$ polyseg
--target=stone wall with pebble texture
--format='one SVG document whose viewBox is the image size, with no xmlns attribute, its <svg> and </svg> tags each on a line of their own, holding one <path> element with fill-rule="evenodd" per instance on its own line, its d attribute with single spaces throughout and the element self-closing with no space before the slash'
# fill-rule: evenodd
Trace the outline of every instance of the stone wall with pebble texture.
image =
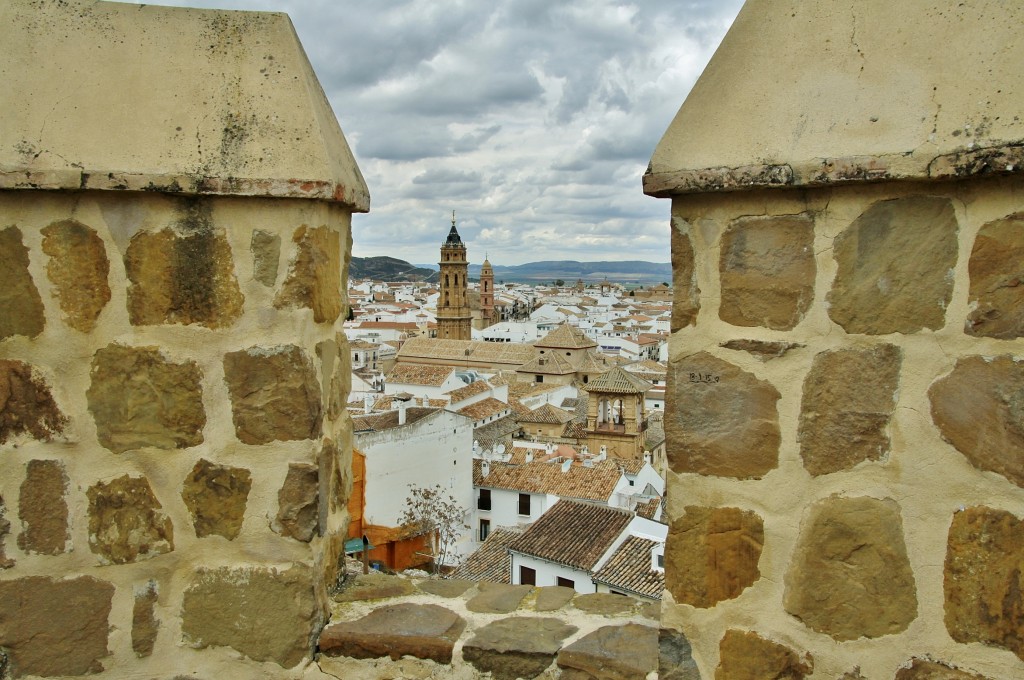
<svg viewBox="0 0 1024 680">
<path fill-rule="evenodd" d="M 1008 176 L 948 182 L 871 184 L 678 196 L 673 199 L 672 234 L 676 277 L 676 329 L 671 338 L 668 437 L 670 522 L 662 628 L 687 638 L 704 678 L 884 678 L 981 677 L 999 679 L 1024 676 L 1024 256 L 1024 177 Z"/>
<path fill-rule="evenodd" d="M 666 409 L 668 532 L 661 636 L 688 638 L 701 677 L 722 680 L 777 678 L 901 680 L 1024 677 L 1024 174 L 1024 121 L 1019 110 L 1024 74 L 1011 57 L 1023 48 L 1024 5 L 991 0 L 960 4 L 924 0 L 846 3 L 841 10 L 831 0 L 748 0 L 656 147 L 642 182 L 647 195 L 670 199 L 674 296 Z"/>
<path fill-rule="evenodd" d="M 172 676 L 176 672 L 203 675 L 228 663 L 234 676 L 272 676 L 309 659 L 323 623 L 346 531 L 351 426 L 342 408 L 349 352 L 340 328 L 351 211 L 343 205 L 323 201 L 114 192 L 52 192 L 0 190 L 0 504 L 0 665 L 11 677 L 84 674 Z"/>
</svg>

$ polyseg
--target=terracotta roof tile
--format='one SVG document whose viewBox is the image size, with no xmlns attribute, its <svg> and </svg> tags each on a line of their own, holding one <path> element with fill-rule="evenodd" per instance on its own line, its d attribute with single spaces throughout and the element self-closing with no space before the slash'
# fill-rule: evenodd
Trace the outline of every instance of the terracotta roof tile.
<svg viewBox="0 0 1024 680">
<path fill-rule="evenodd" d="M 471 418 L 475 421 L 478 421 L 510 409 L 509 405 L 493 397 L 488 398 L 461 408 L 456 412 Z"/>
<path fill-rule="evenodd" d="M 449 391 L 445 393 L 449 396 L 452 402 L 455 403 L 489 390 L 493 387 L 485 380 L 477 380 L 472 383 Z"/>
<path fill-rule="evenodd" d="M 493 529 L 486 539 L 477 550 L 467 557 L 463 562 L 452 574 L 452 578 L 464 579 L 472 581 L 485 581 L 506 584 L 510 583 L 511 560 L 507 550 L 508 545 L 520 537 L 523 530 L 515 527 L 498 527 Z"/>
<path fill-rule="evenodd" d="M 517 372 L 526 373 L 535 373 L 553 375 L 565 375 L 575 373 L 575 369 L 570 362 L 563 357 L 555 353 L 551 353 L 536 357 L 517 368 Z"/>
<path fill-rule="evenodd" d="M 380 431 L 397 427 L 399 414 L 398 410 L 394 410 L 383 413 L 358 416 L 352 416 L 353 431 L 357 433 L 363 431 Z M 406 412 L 406 424 L 411 424 L 441 409 L 434 408 L 407 407 Z"/>
<path fill-rule="evenodd" d="M 536 353 L 533 346 L 520 343 L 502 343 L 466 340 L 455 340 L 418 337 L 407 340 L 399 352 L 399 359 L 413 360 L 419 358 L 449 360 L 455 365 L 464 364 L 468 361 L 514 365 L 520 365 L 534 357 Z"/>
<path fill-rule="evenodd" d="M 597 343 L 591 339 L 582 331 L 575 327 L 568 324 L 563 324 L 550 332 L 543 338 L 535 342 L 535 346 L 539 348 L 574 349 L 583 349 L 597 347 Z"/>
<path fill-rule="evenodd" d="M 518 420 L 522 423 L 555 424 L 563 424 L 573 419 L 574 414 L 549 404 L 545 404 L 540 407 L 531 411 L 528 415 L 520 415 Z"/>
<path fill-rule="evenodd" d="M 509 549 L 553 562 L 588 571 L 592 569 L 599 559 L 628 525 L 633 517 L 633 513 L 621 509 L 590 503 L 560 500 L 525 530 L 522 535 L 509 545 Z"/>
<path fill-rule="evenodd" d="M 447 380 L 456 369 L 449 366 L 434 366 L 411 364 L 396 364 L 386 378 L 386 381 L 391 384 L 397 383 L 427 386 L 440 386 Z"/>
<path fill-rule="evenodd" d="M 586 389 L 591 392 L 623 394 L 637 394 L 646 392 L 651 388 L 651 384 L 626 371 L 620 367 L 616 367 L 592 380 L 586 385 Z"/>
<path fill-rule="evenodd" d="M 658 543 L 652 540 L 630 535 L 594 575 L 594 579 L 615 588 L 661 600 L 661 594 L 664 589 L 664 573 L 651 567 L 651 551 Z"/>
<path fill-rule="evenodd" d="M 484 477 L 480 466 L 474 465 L 474 486 L 556 495 L 562 498 L 607 502 L 621 477 L 620 471 L 615 466 L 601 466 L 589 467 L 579 463 L 572 463 L 566 471 L 562 472 L 562 463 L 536 462 L 526 463 L 524 455 L 520 464 L 490 461 L 490 473 Z M 513 461 L 522 449 L 514 448 Z M 534 451 L 535 456 L 544 454 L 544 449 Z"/>
</svg>

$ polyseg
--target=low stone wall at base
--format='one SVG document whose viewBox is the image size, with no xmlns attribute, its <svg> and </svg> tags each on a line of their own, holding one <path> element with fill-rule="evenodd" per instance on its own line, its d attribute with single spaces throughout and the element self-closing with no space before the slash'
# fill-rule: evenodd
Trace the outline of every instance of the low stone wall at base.
<svg viewBox="0 0 1024 680">
<path fill-rule="evenodd" d="M 462 680 L 484 677 L 512 680 L 517 677 L 577 680 L 641 680 L 658 677 L 660 603 L 644 603 L 629 597 L 606 594 L 579 594 L 565 587 L 537 587 L 426 578 L 414 579 L 370 573 L 350 578 L 348 585 L 335 595 L 330 624 L 321 632 L 318 663 L 324 674 L 373 680 L 388 678 L 452 678 Z M 689 655 L 684 638 L 677 638 L 684 648 L 674 649 L 671 640 L 661 642 L 662 654 L 678 659 L 677 668 L 684 668 Z"/>
</svg>

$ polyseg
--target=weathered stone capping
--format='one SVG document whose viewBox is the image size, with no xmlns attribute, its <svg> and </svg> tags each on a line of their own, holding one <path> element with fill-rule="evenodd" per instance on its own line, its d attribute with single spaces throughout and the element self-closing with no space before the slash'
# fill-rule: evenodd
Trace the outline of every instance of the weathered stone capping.
<svg viewBox="0 0 1024 680">
<path fill-rule="evenodd" d="M 1021 580 L 1024 509 L 1024 357 L 1021 216 L 1024 212 L 1024 178 L 1013 176 L 933 183 L 905 182 L 675 196 L 671 220 L 677 295 L 669 361 L 668 445 L 670 521 L 662 627 L 686 635 L 703 678 L 794 677 L 865 678 L 965 677 L 1008 678 L 1024 674 L 1024 588 Z"/>
<path fill-rule="evenodd" d="M 335 583 L 346 532 L 351 447 L 349 419 L 344 410 L 349 351 L 336 323 L 346 302 L 344 287 L 350 212 L 341 205 L 319 202 L 231 197 L 178 197 L 149 193 L 0 191 L 0 581 L 0 676 L 150 675 L 169 678 L 184 668 L 208 678 L 229 663 L 233 676 L 273 677 L 309 659 L 328 613 L 328 589 Z"/>
</svg>

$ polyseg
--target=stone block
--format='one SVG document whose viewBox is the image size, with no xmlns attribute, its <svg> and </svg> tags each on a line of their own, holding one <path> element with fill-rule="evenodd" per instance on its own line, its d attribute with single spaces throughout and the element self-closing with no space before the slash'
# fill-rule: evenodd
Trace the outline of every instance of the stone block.
<svg viewBox="0 0 1024 680">
<path fill-rule="evenodd" d="M 515 585 L 481 582 L 478 586 L 479 592 L 468 601 L 466 606 L 469 611 L 480 613 L 489 613 L 504 614 L 516 611 L 524 598 L 529 594 L 533 587 L 526 585 Z"/>
<path fill-rule="evenodd" d="M 259 567 L 200 569 L 185 590 L 181 611 L 183 641 L 193 647 L 227 646 L 257 661 L 272 661 L 285 668 L 294 667 L 310 654 L 314 643 L 313 637 L 323 616 L 314 597 L 311 569 L 304 566 L 294 566 L 286 571 Z"/>
<path fill-rule="evenodd" d="M 649 673 L 658 669 L 658 628 L 632 623 L 619 626 L 604 626 L 561 649 L 555 661 L 562 672 L 562 680 L 569 680 L 575 676 L 582 680 L 645 680 Z"/>
<path fill-rule="evenodd" d="M 154 611 L 158 598 L 158 589 L 155 581 L 149 581 L 140 588 L 135 590 L 134 595 L 131 635 L 132 648 L 138 658 L 148 657 L 152 654 L 160 622 L 156 619 Z"/>
<path fill-rule="evenodd" d="M 261 230 L 253 230 L 251 238 L 251 249 L 253 257 L 253 278 L 266 287 L 271 287 L 275 285 L 278 273 L 281 247 L 281 236 Z"/>
<path fill-rule="evenodd" d="M 447 598 L 459 598 L 476 585 L 473 581 L 455 578 L 451 579 L 441 579 L 431 578 L 420 580 L 415 582 L 417 589 L 423 592 Z"/>
<path fill-rule="evenodd" d="M 271 347 L 255 347 L 226 354 L 223 361 L 226 381 L 231 399 L 233 421 L 238 439 L 247 444 L 264 444 L 276 441 L 315 439 L 320 435 L 321 413 L 320 388 L 312 361 L 301 348 L 293 345 Z"/>
<path fill-rule="evenodd" d="M 462 651 L 464 660 L 471 664 L 480 672 L 490 672 L 493 678 L 500 680 L 531 679 L 536 677 L 551 665 L 560 649 L 562 641 L 579 630 L 574 626 L 566 624 L 556 619 L 524 616 L 496 620 L 478 629 L 473 637 L 464 644 Z"/>
<path fill-rule="evenodd" d="M 296 253 L 290 264 L 285 280 L 275 299 L 274 306 L 279 309 L 290 308 L 307 308 L 313 311 L 314 321 L 318 323 L 334 323 L 341 313 L 343 292 L 341 287 L 342 257 L 340 232 L 327 226 L 313 228 L 303 225 L 294 232 L 293 240 L 296 245 Z"/>
<path fill-rule="evenodd" d="M 50 258 L 47 264 L 47 276 L 52 283 L 66 322 L 70 327 L 85 333 L 91 332 L 100 313 L 112 297 L 108 283 L 109 263 L 103 242 L 94 229 L 74 220 L 64 220 L 52 224 L 43 229 L 43 250 Z"/>
<path fill-rule="evenodd" d="M 555 611 L 560 609 L 571 601 L 576 595 L 577 591 L 573 588 L 562 586 L 545 586 L 537 589 L 537 594 L 534 609 L 539 612 L 551 611 Z"/>
<path fill-rule="evenodd" d="M 433 604 L 401 603 L 378 608 L 358 620 L 331 624 L 322 631 L 319 640 L 319 648 L 322 653 L 331 656 L 345 656 L 361 659 L 389 657 L 396 661 L 406 655 L 450 665 L 454 646 L 466 626 L 466 620 L 449 610 Z"/>
<path fill-rule="evenodd" d="M 319 532 L 319 473 L 318 466 L 312 464 L 291 462 L 285 480 L 278 493 L 279 510 L 272 526 L 277 533 L 308 543 Z"/>
<path fill-rule="evenodd" d="M 696 265 L 694 249 L 689 233 L 689 225 L 683 220 L 673 217 L 671 235 L 671 257 L 673 273 L 673 301 L 670 328 L 672 332 L 695 324 L 700 308 L 700 291 L 696 278 Z"/>
<path fill-rule="evenodd" d="M 971 507 L 954 515 L 949 531 L 944 573 L 945 625 L 951 637 L 958 642 L 967 643 L 977 642 L 1009 650 L 1024 661 L 1024 522 L 1008 512 L 986 507 Z"/>
<path fill-rule="evenodd" d="M 18 545 L 23 551 L 56 556 L 66 551 L 69 538 L 68 508 L 66 498 L 68 480 L 63 463 L 56 460 L 30 460 L 26 467 L 26 477 L 20 488 L 19 499 L 19 518 L 24 529 L 18 538 Z"/>
<path fill-rule="evenodd" d="M 961 670 L 947 664 L 926 659 L 913 659 L 909 666 L 900 668 L 896 674 L 894 680 L 993 680 L 981 675 Z"/>
<path fill-rule="evenodd" d="M 105 669 L 102 660 L 109 655 L 108 644 L 109 617 L 115 588 L 112 584 L 87 576 L 61 580 L 40 576 L 30 576 L 8 580 L 0 580 L 0 646 L 7 654 L 8 672 L 13 679 L 28 676 L 78 676 L 101 672 Z"/>
<path fill-rule="evenodd" d="M 965 333 L 974 336 L 1010 340 L 1024 336 L 1024 213 L 1016 213 L 1005 218 L 987 223 L 981 227 L 975 241 L 969 261 L 969 301 L 972 308 L 965 325 Z"/>
<path fill-rule="evenodd" d="M 777 466 L 781 438 L 776 405 L 780 397 L 779 391 L 771 384 L 729 363 L 704 352 L 671 360 L 669 364 L 668 406 L 664 424 L 667 439 L 669 468 L 676 473 L 694 473 L 743 479 L 758 479 Z"/>
<path fill-rule="evenodd" d="M 814 221 L 808 214 L 799 215 L 742 217 L 733 221 L 722 236 L 719 267 L 721 286 L 720 318 L 730 324 L 744 327 L 761 326 L 775 330 L 791 330 L 801 321 L 813 300 L 816 269 L 813 246 L 814 238 Z"/>
<path fill-rule="evenodd" d="M 208 205 L 198 201 L 183 210 L 184 216 L 176 229 L 166 228 L 158 232 L 140 231 L 132 237 L 124 256 L 126 274 L 129 280 L 128 297 L 129 319 L 132 325 L 194 324 L 213 329 L 229 327 L 242 315 L 244 299 L 235 276 L 231 250 L 224 231 L 211 228 Z"/>
<path fill-rule="evenodd" d="M 22 243 L 22 233 L 18 227 L 10 226 L 5 229 L 0 229 L 0 308 L 5 311 L 0 317 L 0 341 L 18 335 L 34 337 L 41 333 L 45 325 L 45 312 L 41 297 L 29 271 L 29 259 L 28 250 Z"/>
<path fill-rule="evenodd" d="M 18 436 L 25 435 L 37 440 L 48 441 L 63 432 L 67 422 L 54 400 L 49 386 L 31 365 L 20 361 L 0 359 L 0 444 L 4 444 Z"/>
<path fill-rule="evenodd" d="M 885 344 L 865 349 L 843 349 L 820 353 L 815 358 L 810 371 L 804 381 L 798 437 L 801 457 L 808 472 L 815 476 L 851 469 L 861 462 L 879 460 L 889 453 L 890 445 L 887 429 L 895 407 L 903 354 L 897 346 Z"/>
<path fill-rule="evenodd" d="M 87 391 L 88 405 L 96 424 L 98 438 L 102 446 L 116 453 L 147 447 L 163 449 L 182 449 L 202 443 L 206 416 L 202 402 L 201 371 L 194 361 L 175 363 L 166 359 L 156 347 L 130 347 L 112 344 L 97 350 L 92 362 L 91 383 Z"/>
<path fill-rule="evenodd" d="M 658 644 L 659 648 L 658 669 L 658 680 L 702 680 L 700 672 L 692 655 L 692 647 L 683 633 L 673 630 L 664 628 L 659 631 Z"/>
<path fill-rule="evenodd" d="M 933 383 L 928 391 L 932 418 L 945 440 L 951 444 L 977 468 L 1002 475 L 1018 486 L 1024 487 L 1024 361 L 1007 355 L 993 357 L 970 356 L 960 358 L 951 373 Z"/>
<path fill-rule="evenodd" d="M 722 601 L 735 598 L 760 578 L 759 561 L 764 541 L 763 521 L 755 512 L 729 507 L 714 508 L 710 507 L 687 506 L 683 515 L 675 519 L 670 525 L 665 548 L 666 568 L 665 572 L 666 588 L 677 602 L 703 608 L 711 607 Z"/>
<path fill-rule="evenodd" d="M 174 550 L 173 527 L 170 519 L 160 511 L 162 507 L 145 478 L 124 475 L 108 482 L 99 482 L 87 490 L 86 494 L 89 500 L 88 517 L 89 547 L 96 554 L 101 564 L 122 564 L 151 558 Z"/>
<path fill-rule="evenodd" d="M 572 603 L 574 607 L 588 613 L 606 616 L 618 616 L 633 612 L 638 601 L 630 597 L 608 593 L 590 593 L 577 595 Z"/>
<path fill-rule="evenodd" d="M 812 629 L 840 641 L 853 640 L 861 637 L 874 638 L 903 632 L 917 616 L 916 586 L 906 551 L 899 505 L 891 499 L 880 500 L 868 497 L 846 498 L 834 495 L 811 506 L 803 522 L 793 558 L 785 577 L 784 608 Z"/>
<path fill-rule="evenodd" d="M 944 197 L 915 196 L 875 202 L 835 239 L 833 252 L 839 269 L 828 297 L 830 318 L 850 333 L 874 334 L 913 333 L 926 328 L 936 330 L 942 327 L 953 290 L 953 270 L 957 262 L 958 244 L 958 224 L 952 202 Z"/>
<path fill-rule="evenodd" d="M 789 647 L 768 640 L 753 632 L 731 629 L 726 631 L 719 645 L 720 661 L 715 673 L 715 680 L 760 680 L 768 678 L 799 680 L 813 672 L 813 659 L 808 653 L 802 656 Z"/>
<path fill-rule="evenodd" d="M 249 492 L 251 488 L 251 473 L 247 469 L 216 464 L 201 458 L 184 481 L 181 496 L 191 515 L 196 535 L 200 538 L 211 535 L 219 535 L 231 540 L 237 537 L 242 527 Z"/>
<path fill-rule="evenodd" d="M 782 357 L 791 350 L 804 347 L 803 344 L 779 341 L 770 341 L 747 339 L 735 339 L 719 344 L 723 348 L 738 351 L 745 351 L 763 362 Z"/>
<path fill-rule="evenodd" d="M 415 589 L 411 581 L 402 577 L 379 573 L 371 570 L 369 574 L 359 574 L 353 579 L 347 580 L 344 587 L 332 597 L 336 603 L 357 602 L 408 596 L 414 593 Z"/>
<path fill-rule="evenodd" d="M 320 360 L 323 390 L 322 400 L 325 407 L 327 418 L 334 422 L 346 409 L 345 399 L 350 390 L 350 385 L 345 382 L 350 374 L 347 369 L 348 363 L 342 359 L 338 340 L 328 340 L 317 343 L 316 352 Z M 347 343 L 343 346 L 347 349 Z"/>
<path fill-rule="evenodd" d="M 5 541 L 6 537 L 10 532 L 11 526 L 10 521 L 6 519 L 6 511 L 7 509 L 2 496 L 0 496 L 0 569 L 7 569 L 12 567 L 16 564 L 14 560 L 6 557 L 5 552 Z"/>
</svg>

